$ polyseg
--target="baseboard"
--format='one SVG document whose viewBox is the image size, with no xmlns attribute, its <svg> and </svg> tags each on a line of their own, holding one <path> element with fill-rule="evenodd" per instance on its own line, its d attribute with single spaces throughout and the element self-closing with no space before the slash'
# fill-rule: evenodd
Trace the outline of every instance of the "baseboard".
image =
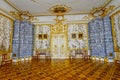
<svg viewBox="0 0 120 80">
<path fill-rule="evenodd" d="M 50 59 L 69 59 L 69 57 L 53 57 Z"/>
<path fill-rule="evenodd" d="M 114 59 L 108 59 L 108 62 L 114 62 Z M 100 61 L 104 61 L 104 57 L 103 59 L 102 57 Z M 99 60 L 99 58 L 96 58 L 96 60 Z M 95 60 L 93 57 L 92 60 Z"/>
</svg>

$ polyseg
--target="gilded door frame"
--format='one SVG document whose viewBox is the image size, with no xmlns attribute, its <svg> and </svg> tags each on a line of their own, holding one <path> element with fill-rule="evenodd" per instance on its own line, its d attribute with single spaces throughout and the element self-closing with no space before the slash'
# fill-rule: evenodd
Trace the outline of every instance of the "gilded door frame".
<svg viewBox="0 0 120 80">
<path fill-rule="evenodd" d="M 53 43 L 52 38 L 53 37 L 52 35 L 54 34 L 64 34 L 66 36 L 66 44 L 65 44 L 67 48 L 66 49 L 68 51 L 69 49 L 68 49 L 68 33 L 67 32 L 68 32 L 68 25 L 63 25 L 66 26 L 66 31 L 62 32 L 57 31 L 57 32 L 52 31 L 52 27 L 50 31 L 50 52 L 51 52 L 52 49 L 51 48 L 52 47 L 52 43 Z M 50 53 L 50 54 L 52 54 Z"/>
</svg>

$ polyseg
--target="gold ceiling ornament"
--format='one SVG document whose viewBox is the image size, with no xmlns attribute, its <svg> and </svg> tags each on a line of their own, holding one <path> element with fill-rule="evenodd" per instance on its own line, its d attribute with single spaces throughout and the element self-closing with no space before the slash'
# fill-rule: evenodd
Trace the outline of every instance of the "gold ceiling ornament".
<svg viewBox="0 0 120 80">
<path fill-rule="evenodd" d="M 38 23 L 39 19 L 37 17 L 33 17 L 33 18 L 29 20 L 33 21 L 37 21 Z"/>
<path fill-rule="evenodd" d="M 113 10 L 115 7 L 116 6 L 112 5 L 106 8 L 104 7 L 95 8 L 90 12 L 91 16 L 95 17 L 94 18 L 98 16 L 102 17 L 106 16 L 109 12 Z"/>
<path fill-rule="evenodd" d="M 56 5 L 54 6 L 49 9 L 51 13 L 52 12 L 55 16 L 56 14 L 56 20 L 55 18 L 56 24 L 52 25 L 51 31 L 55 33 L 66 32 L 66 25 L 63 24 L 63 21 L 67 20 L 64 18 L 64 14 L 67 12 L 69 12 L 71 8 L 65 5 Z"/>
<path fill-rule="evenodd" d="M 56 5 L 54 6 L 49 9 L 50 11 L 51 12 L 56 15 L 64 15 L 65 13 L 70 11 L 71 9 L 71 8 L 65 5 Z"/>
<path fill-rule="evenodd" d="M 30 11 L 19 11 L 21 12 L 10 11 L 10 14 L 15 18 L 19 20 L 27 20 L 31 21 L 35 19 L 34 18 L 29 12 Z"/>
<path fill-rule="evenodd" d="M 10 14 L 16 19 L 20 20 L 20 16 L 19 12 L 11 11 L 10 10 Z"/>
</svg>

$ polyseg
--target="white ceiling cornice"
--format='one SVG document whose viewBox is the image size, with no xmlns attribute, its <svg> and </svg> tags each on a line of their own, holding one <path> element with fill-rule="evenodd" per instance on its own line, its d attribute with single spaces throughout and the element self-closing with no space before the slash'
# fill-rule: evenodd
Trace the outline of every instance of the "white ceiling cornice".
<svg viewBox="0 0 120 80">
<path fill-rule="evenodd" d="M 100 7 L 105 7 L 114 0 L 106 0 L 106 1 L 103 5 L 103 6 Z"/>
<path fill-rule="evenodd" d="M 12 7 L 19 12 L 22 11 L 17 7 L 13 4 L 13 3 L 8 0 L 3 0 Z"/>
<path fill-rule="evenodd" d="M 67 13 L 64 15 L 72 15 L 85 14 L 89 14 L 91 13 L 84 12 L 81 12 L 77 13 L 73 13 L 71 14 Z M 33 16 L 36 16 L 34 17 L 39 16 L 53 16 L 53 14 L 33 14 Z"/>
<path fill-rule="evenodd" d="M 6 15 L 8 17 L 13 20 L 15 19 L 8 11 L 2 8 L 0 8 L 0 15 L 1 13 Z"/>
<path fill-rule="evenodd" d="M 80 0 L 70 0 L 62 1 L 62 2 L 59 0 L 54 0 L 56 1 L 50 0 L 51 1 L 47 0 L 43 0 L 45 1 L 41 0 L 5 0 L 4 1 L 19 12 L 22 11 L 26 10 L 30 12 L 33 16 L 50 16 L 54 15 L 50 13 L 48 9 L 53 5 L 60 4 L 64 4 L 66 1 L 66 4 L 64 5 L 72 6 L 71 8 L 73 9 L 69 12 L 65 14 L 67 15 L 80 14 L 89 14 L 92 8 L 93 9 L 99 7 L 105 7 L 112 1 L 114 0 L 85 0 L 87 1 L 83 0 L 79 1 Z M 26 5 L 24 7 L 23 4 L 25 4 L 25 1 L 26 1 Z M 85 4 L 80 3 L 80 2 L 84 2 Z M 91 4 L 91 1 L 93 1 L 93 4 Z M 86 3 L 86 5 L 89 4 L 88 6 L 85 6 Z M 81 4 L 83 5 L 78 5 Z M 96 2 L 96 6 L 95 4 Z M 59 2 L 61 3 L 58 3 Z M 47 5 L 49 6 L 46 6 Z"/>
</svg>

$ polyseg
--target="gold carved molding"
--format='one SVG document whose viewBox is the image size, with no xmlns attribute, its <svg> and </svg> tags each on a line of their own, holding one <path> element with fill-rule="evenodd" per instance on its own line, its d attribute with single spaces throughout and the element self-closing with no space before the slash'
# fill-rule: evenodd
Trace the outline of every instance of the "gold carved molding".
<svg viewBox="0 0 120 80">
<path fill-rule="evenodd" d="M 30 11 L 19 11 L 21 12 L 10 11 L 10 14 L 15 18 L 19 20 L 27 20 L 31 21 L 35 19 L 34 18 L 29 12 Z"/>
<path fill-rule="evenodd" d="M 71 8 L 65 5 L 56 5 L 54 6 L 49 9 L 50 11 L 51 12 L 56 15 L 64 15 L 65 13 L 70 11 L 71 9 Z"/>
<path fill-rule="evenodd" d="M 12 7 L 19 12 L 22 11 L 17 7 L 9 0 L 3 0 Z M 70 15 L 83 14 L 91 14 L 88 12 L 78 12 L 76 13 L 65 13 L 65 15 Z M 41 14 L 37 13 L 39 14 L 31 14 L 34 16 L 54 16 L 51 14 Z M 106 0 L 102 6 L 100 7 L 105 7 L 112 1 L 114 0 Z M 37 3 L 37 0 L 30 0 L 32 1 L 36 3 Z M 57 4 L 57 6 L 58 6 L 58 5 Z M 70 7 L 69 6 L 69 8 L 70 8 Z M 50 10 L 50 9 L 49 8 L 49 10 Z"/>
<path fill-rule="evenodd" d="M 90 13 L 92 17 L 93 15 L 94 19 L 95 17 L 99 16 L 102 17 L 106 16 L 109 12 L 113 10 L 115 7 L 116 6 L 112 5 L 107 8 L 103 7 L 94 8 Z M 97 14 L 98 12 L 98 15 L 97 16 L 94 14 Z"/>
<path fill-rule="evenodd" d="M 86 16 L 83 17 L 84 20 L 88 20 L 89 21 L 93 19 L 94 17 L 90 15 Z"/>
<path fill-rule="evenodd" d="M 114 16 L 118 14 L 120 14 L 120 10 L 116 12 L 111 16 L 112 29 L 112 33 L 114 46 L 114 51 L 116 52 L 120 52 L 120 48 L 118 47 L 117 46 L 116 31 L 114 30 L 115 26 L 115 23 Z"/>
</svg>

